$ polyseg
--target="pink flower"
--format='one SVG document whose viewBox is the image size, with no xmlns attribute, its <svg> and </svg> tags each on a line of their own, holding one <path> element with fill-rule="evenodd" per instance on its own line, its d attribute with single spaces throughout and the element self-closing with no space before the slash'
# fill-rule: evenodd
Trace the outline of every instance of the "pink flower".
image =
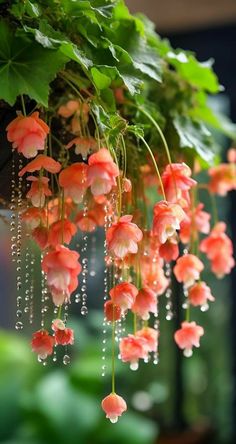
<svg viewBox="0 0 236 444">
<path fill-rule="evenodd" d="M 56 345 L 73 345 L 74 341 L 74 331 L 71 329 L 66 327 L 64 323 L 61 319 L 57 319 L 53 321 L 52 325 L 52 329 L 55 333 L 54 336 Z"/>
<path fill-rule="evenodd" d="M 33 334 L 31 344 L 33 352 L 37 353 L 38 357 L 43 360 L 47 358 L 47 356 L 52 354 L 53 353 L 54 339 L 53 337 L 49 335 L 48 331 L 44 330 L 40 330 L 34 333 Z"/>
<path fill-rule="evenodd" d="M 87 172 L 88 166 L 84 163 L 75 163 L 61 171 L 59 178 L 59 184 L 63 189 L 64 187 L 65 197 L 71 197 L 74 202 L 78 203 L 82 202 L 85 192 L 87 188 Z"/>
<path fill-rule="evenodd" d="M 100 196 L 98 195 L 108 194 L 111 190 L 113 186 L 116 186 L 116 178 L 119 174 L 119 169 L 113 160 L 109 152 L 106 148 L 102 148 L 96 153 L 92 154 L 89 158 L 88 165 L 88 186 L 91 186 L 91 191 L 94 196 Z"/>
<path fill-rule="evenodd" d="M 57 247 L 55 246 L 62 243 L 68 244 L 70 243 L 72 238 L 75 234 L 77 231 L 77 229 L 75 225 L 67 219 L 63 219 L 65 220 L 59 220 L 55 222 L 50 226 L 49 230 L 48 239 L 48 243 L 53 247 Z"/>
<path fill-rule="evenodd" d="M 109 293 L 112 301 L 113 303 L 121 308 L 122 312 L 126 311 L 126 310 L 131 308 L 133 304 L 138 293 L 138 289 L 132 284 L 128 282 L 121 282 L 121 283 L 112 288 Z"/>
<path fill-rule="evenodd" d="M 35 228 L 32 233 L 32 236 L 34 240 L 41 249 L 43 249 L 47 248 L 48 244 L 48 230 L 46 227 L 42 226 L 39 226 Z"/>
<path fill-rule="evenodd" d="M 179 249 L 177 239 L 176 240 L 173 236 L 172 238 L 167 240 L 164 244 L 160 245 L 159 249 L 159 253 L 162 259 L 163 258 L 166 262 L 170 262 L 173 261 L 177 259 L 179 255 Z"/>
<path fill-rule="evenodd" d="M 229 191 L 236 189 L 236 176 L 235 167 L 232 163 L 228 164 L 224 163 L 226 164 L 221 164 L 211 168 L 208 171 L 210 178 L 209 186 L 209 190 L 213 193 L 215 193 L 221 196 L 225 196 Z"/>
<path fill-rule="evenodd" d="M 194 306 L 207 306 L 208 304 L 208 299 L 209 301 L 213 301 L 216 299 L 212 296 L 210 287 L 207 286 L 205 282 L 198 282 L 193 285 L 189 290 L 188 296 L 190 303 Z"/>
<path fill-rule="evenodd" d="M 180 228 L 181 221 L 185 218 L 185 214 L 182 208 L 177 204 L 170 203 L 166 201 L 159 201 L 154 207 L 153 232 L 153 234 L 157 237 L 160 244 L 163 244 L 169 239 L 176 235 L 176 231 Z"/>
<path fill-rule="evenodd" d="M 132 183 L 130 179 L 126 178 L 124 178 L 123 181 L 123 188 L 124 192 L 129 193 L 132 191 Z"/>
<path fill-rule="evenodd" d="M 200 346 L 200 338 L 204 333 L 204 329 L 200 326 L 197 325 L 196 322 L 188 322 L 186 321 L 181 324 L 181 329 L 177 330 L 174 335 L 175 341 L 177 344 L 179 348 L 184 350 L 184 354 L 187 358 L 188 357 L 192 356 L 192 348 L 193 346 L 198 347 Z"/>
<path fill-rule="evenodd" d="M 139 290 L 138 294 L 132 307 L 132 311 L 142 318 L 144 320 L 148 320 L 150 317 L 150 313 L 156 313 L 157 311 L 157 298 L 155 293 L 150 288 L 146 287 Z"/>
<path fill-rule="evenodd" d="M 26 196 L 29 200 L 30 199 L 33 206 L 41 208 L 44 206 L 45 202 L 45 197 L 47 196 L 51 196 L 52 194 L 51 190 L 49 188 L 48 184 L 49 180 L 48 178 L 43 176 L 38 178 L 34 176 L 29 176 L 28 175 L 27 180 L 32 182 L 31 187 Z"/>
<path fill-rule="evenodd" d="M 40 209 L 35 207 L 31 207 L 22 213 L 21 218 L 26 224 L 29 229 L 33 230 L 38 227 L 41 223 L 44 224 L 46 224 L 46 213 L 44 209 Z"/>
<path fill-rule="evenodd" d="M 142 329 L 136 332 L 136 336 L 139 337 L 143 338 L 146 342 L 145 348 L 146 347 L 148 351 L 149 352 L 154 352 L 157 350 L 158 340 L 158 334 L 157 330 L 154 329 L 149 327 L 143 327 Z"/>
<path fill-rule="evenodd" d="M 49 132 L 49 128 L 45 122 L 39 118 L 39 112 L 35 112 L 30 116 L 19 115 L 6 127 L 8 141 L 13 143 L 13 148 L 17 149 L 18 153 L 22 153 L 26 158 L 31 158 L 36 156 L 39 150 L 44 150 L 45 142 L 47 135 Z"/>
<path fill-rule="evenodd" d="M 227 158 L 228 162 L 232 163 L 236 163 L 236 149 L 234 148 L 230 148 L 227 153 Z"/>
<path fill-rule="evenodd" d="M 89 154 L 97 149 L 97 143 L 95 139 L 91 137 L 76 137 L 67 144 L 66 148 L 69 149 L 73 146 L 75 145 L 75 152 L 78 156 L 79 154 L 82 156 L 83 160 L 86 160 Z"/>
<path fill-rule="evenodd" d="M 226 224 L 222 222 L 218 222 L 212 230 L 209 236 L 202 240 L 200 244 L 200 251 L 204 252 L 211 261 L 211 268 L 213 272 L 218 276 L 216 277 L 222 278 L 225 274 L 229 274 L 235 263 L 233 257 L 233 247 L 232 243 L 230 239 L 225 232 L 226 230 Z"/>
<path fill-rule="evenodd" d="M 106 418 L 110 419 L 111 423 L 115 423 L 118 421 L 118 417 L 120 416 L 127 410 L 127 406 L 125 400 L 120 396 L 115 393 L 111 393 L 111 394 L 104 398 L 101 404 L 102 408 L 106 414 Z"/>
<path fill-rule="evenodd" d="M 43 271 L 47 274 L 47 280 L 50 291 L 51 291 L 54 304 L 58 306 L 62 304 L 70 299 L 70 294 L 77 288 L 78 284 L 78 280 L 77 276 L 81 271 L 81 266 L 79 262 L 78 263 L 79 255 L 77 252 L 69 250 L 69 249 L 61 245 L 57 245 L 55 250 L 47 252 L 42 261 L 42 267 Z"/>
<path fill-rule="evenodd" d="M 173 271 L 178 282 L 182 282 L 187 287 L 189 287 L 193 285 L 195 281 L 199 279 L 200 275 L 200 272 L 203 270 L 204 266 L 202 262 L 195 255 L 191 254 L 186 254 L 178 259 L 175 266 Z"/>
<path fill-rule="evenodd" d="M 143 236 L 142 232 L 136 224 L 132 223 L 132 216 L 128 215 L 123 216 L 107 230 L 106 236 L 107 244 L 109 251 L 113 252 L 118 258 L 122 259 L 129 253 L 135 254 L 138 250 L 138 246 L 137 243 L 141 241 Z"/>
<path fill-rule="evenodd" d="M 162 175 L 162 180 L 165 191 L 166 197 L 169 202 L 175 202 L 183 200 L 188 202 L 189 200 L 188 192 L 197 182 L 191 178 L 191 169 L 184 163 L 172 163 L 171 165 L 167 165 Z"/>
<path fill-rule="evenodd" d="M 128 335 L 127 337 L 123 337 L 120 342 L 119 344 L 120 354 L 121 360 L 124 362 L 130 362 L 130 369 L 134 371 L 138 370 L 138 363 L 139 359 L 146 359 L 148 356 L 148 348 L 146 340 L 141 337 L 137 337 L 133 335 Z"/>
<path fill-rule="evenodd" d="M 21 177 L 27 172 L 34 173 L 32 172 L 38 171 L 42 169 L 44 169 L 49 172 L 53 174 L 55 174 L 59 172 L 61 168 L 61 164 L 50 157 L 42 154 L 39 154 L 36 158 L 29 162 L 25 167 L 20 170 L 19 175 Z"/>
<path fill-rule="evenodd" d="M 93 232 L 96 228 L 96 220 L 95 213 L 92 211 L 88 211 L 85 215 L 83 210 L 82 210 L 76 214 L 75 222 L 82 232 Z"/>
<path fill-rule="evenodd" d="M 109 322 L 113 322 L 118 320 L 121 319 L 121 311 L 120 307 L 114 304 L 113 304 L 112 300 L 108 300 L 110 301 L 106 301 L 104 305 L 104 313 L 107 321 Z"/>
<path fill-rule="evenodd" d="M 197 207 L 193 211 L 191 210 L 188 211 L 188 214 L 186 214 L 186 218 L 181 222 L 180 227 L 180 231 L 179 235 L 182 242 L 187 244 L 191 238 L 196 239 L 197 237 L 197 233 L 199 232 L 204 234 L 208 234 L 210 230 L 210 214 L 204 211 L 203 210 L 204 205 L 200 202 Z"/>
<path fill-rule="evenodd" d="M 68 102 L 63 105 L 60 106 L 58 110 L 58 114 L 63 117 L 66 118 L 68 118 L 72 116 L 78 110 L 80 106 L 80 102 L 77 100 L 69 100 Z"/>
<path fill-rule="evenodd" d="M 164 262 L 161 258 L 157 257 L 152 258 L 152 255 L 148 255 L 143 257 L 141 263 L 141 272 L 142 280 L 144 287 L 147 287 L 154 291 L 158 295 L 163 294 L 166 290 L 169 284 L 169 280 L 166 278 L 163 267 L 164 266 Z"/>
</svg>

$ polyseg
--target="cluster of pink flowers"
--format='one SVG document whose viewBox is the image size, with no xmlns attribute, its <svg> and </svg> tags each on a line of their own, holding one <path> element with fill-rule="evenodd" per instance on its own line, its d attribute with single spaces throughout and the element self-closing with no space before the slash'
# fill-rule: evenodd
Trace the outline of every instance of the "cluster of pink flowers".
<svg viewBox="0 0 236 444">
<path fill-rule="evenodd" d="M 162 167 L 161 180 L 154 175 L 152 166 L 148 162 L 140 166 L 140 176 L 143 187 L 154 186 L 163 195 L 161 200 L 155 203 L 153 210 L 153 219 L 149 230 L 147 219 L 137 203 L 140 196 L 133 198 L 132 181 L 126 175 L 125 161 L 119 168 L 119 156 L 114 155 L 115 149 L 108 149 L 106 140 L 98 141 L 84 130 L 90 119 L 90 109 L 88 103 L 73 99 L 58 108 L 58 117 L 73 137 L 64 147 L 58 161 L 47 154 L 47 140 L 51 130 L 36 111 L 29 116 L 18 115 L 7 127 L 7 138 L 18 153 L 31 160 L 19 172 L 20 178 L 29 173 L 26 179 L 30 186 L 26 194 L 27 206 L 20 214 L 35 241 L 42 251 L 42 268 L 52 300 L 57 319 L 52 320 L 51 333 L 45 327 L 34 333 L 32 339 L 32 349 L 38 356 L 39 360 L 44 360 L 53 353 L 54 347 L 73 345 L 74 333 L 67 325 L 61 314 L 65 305 L 69 303 L 78 285 L 78 277 L 82 270 L 79 253 L 70 248 L 71 241 L 78 231 L 90 233 L 98 227 L 105 228 L 106 265 L 110 270 L 112 286 L 109 290 L 110 299 L 105 301 L 104 310 L 106 321 L 114 327 L 115 323 L 123 321 L 128 313 L 134 317 L 134 330 L 119 339 L 119 356 L 122 362 L 128 362 L 132 370 L 137 370 L 140 360 L 148 361 L 151 353 L 157 354 L 159 331 L 151 326 L 153 317 L 157 317 L 160 296 L 171 288 L 171 271 L 182 286 L 186 300 L 186 319 L 174 335 L 175 342 L 187 358 L 191 356 L 193 347 L 199 347 L 204 332 L 203 328 L 190 319 L 190 307 L 200 307 L 204 312 L 208 307 L 209 301 L 215 301 L 210 288 L 200 277 L 205 267 L 200 253 L 205 253 L 210 262 L 212 271 L 219 278 L 229 273 L 234 265 L 232 242 L 226 233 L 226 224 L 217 221 L 211 229 L 211 216 L 204 208 L 203 203 L 198 201 L 197 182 L 192 176 L 192 170 L 184 163 L 171 163 Z M 208 190 L 212 195 L 217 194 L 221 196 L 236 188 L 236 151 L 231 149 L 228 158 L 229 162 L 210 168 Z M 110 421 L 115 423 L 127 408 L 126 402 L 112 388 L 112 393 L 102 401 L 102 407 Z M 117 91 L 117 99 L 123 103 L 123 91 Z M 80 156 L 73 163 L 69 157 L 74 146 L 73 156 Z M 141 198 L 146 206 L 148 199 L 144 190 Z M 185 246 L 183 254 L 180 242 Z"/>
</svg>

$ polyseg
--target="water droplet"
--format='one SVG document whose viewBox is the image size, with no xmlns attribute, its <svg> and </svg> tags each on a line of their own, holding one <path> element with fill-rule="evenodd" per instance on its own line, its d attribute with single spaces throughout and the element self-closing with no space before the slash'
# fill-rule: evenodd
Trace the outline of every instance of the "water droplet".
<svg viewBox="0 0 236 444">
<path fill-rule="evenodd" d="M 88 313 L 88 308 L 86 306 L 82 306 L 81 310 L 81 314 L 84 316 L 86 316 Z"/>
<path fill-rule="evenodd" d="M 63 364 L 66 365 L 70 364 L 71 360 L 69 355 L 64 355 L 63 360 Z"/>
<path fill-rule="evenodd" d="M 15 325 L 15 329 L 18 330 L 22 330 L 23 328 L 23 323 L 19 321 L 17 321 Z"/>
</svg>

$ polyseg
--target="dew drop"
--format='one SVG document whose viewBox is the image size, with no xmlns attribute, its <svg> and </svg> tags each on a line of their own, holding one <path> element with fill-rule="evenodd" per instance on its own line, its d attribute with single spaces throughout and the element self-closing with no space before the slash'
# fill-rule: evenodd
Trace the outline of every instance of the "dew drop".
<svg viewBox="0 0 236 444">
<path fill-rule="evenodd" d="M 66 365 L 70 364 L 71 360 L 69 355 L 64 355 L 63 360 L 63 364 Z"/>
</svg>

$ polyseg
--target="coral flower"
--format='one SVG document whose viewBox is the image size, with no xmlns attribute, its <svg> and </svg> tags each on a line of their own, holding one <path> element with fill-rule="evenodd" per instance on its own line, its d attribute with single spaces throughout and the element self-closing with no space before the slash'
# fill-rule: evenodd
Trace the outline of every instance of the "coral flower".
<svg viewBox="0 0 236 444">
<path fill-rule="evenodd" d="M 91 191 L 94 196 L 100 196 L 98 195 L 108 194 L 111 190 L 113 186 L 116 186 L 116 178 L 119 174 L 119 169 L 113 160 L 109 152 L 106 148 L 101 148 L 98 152 L 93 154 L 89 157 L 88 164 L 88 186 L 91 186 Z"/>
<path fill-rule="evenodd" d="M 46 227 L 42 226 L 39 226 L 35 228 L 32 233 L 32 236 L 34 240 L 41 249 L 43 249 L 47 248 L 48 244 L 48 230 Z"/>
<path fill-rule="evenodd" d="M 55 333 L 54 332 L 55 344 L 58 345 L 73 345 L 74 341 L 74 333 L 73 329 L 67 328 L 64 323 L 61 319 L 57 319 L 53 321 L 52 325 L 52 329 Z"/>
<path fill-rule="evenodd" d="M 46 213 L 44 209 L 40 209 L 35 207 L 31 207 L 22 213 L 21 218 L 25 223 L 29 229 L 33 230 L 38 227 L 41 223 L 44 224 L 46 224 L 46 219 L 47 221 L 46 214 Z"/>
<path fill-rule="evenodd" d="M 138 294 L 132 307 L 132 311 L 138 315 L 144 320 L 148 320 L 150 316 L 150 313 L 154 313 L 154 315 L 157 311 L 157 298 L 155 293 L 150 288 L 146 287 L 139 290 Z"/>
<path fill-rule="evenodd" d="M 222 278 L 225 274 L 229 274 L 235 263 L 233 257 L 233 247 L 232 242 L 225 232 L 226 230 L 226 224 L 222 222 L 218 222 L 212 230 L 209 236 L 201 241 L 200 246 L 200 251 L 204 252 L 211 261 L 211 267 L 212 271 L 216 274 L 218 278 Z"/>
<path fill-rule="evenodd" d="M 110 301 L 106 301 L 104 305 L 104 313 L 107 321 L 112 322 L 116 321 L 120 319 L 121 319 L 121 308 L 113 303 L 112 300 L 108 300 Z"/>
<path fill-rule="evenodd" d="M 67 144 L 66 147 L 68 149 L 75 145 L 75 153 L 82 156 L 83 160 L 86 160 L 89 154 L 97 149 L 97 143 L 95 139 L 91 137 L 86 138 L 84 137 L 76 137 Z"/>
<path fill-rule="evenodd" d="M 36 158 L 29 162 L 25 167 L 20 170 L 19 175 L 21 177 L 27 172 L 34 173 L 32 172 L 39 171 L 40 169 L 44 169 L 49 172 L 53 174 L 57 173 L 59 172 L 61 168 L 61 164 L 50 157 L 42 154 L 39 154 Z"/>
<path fill-rule="evenodd" d="M 132 191 L 132 183 L 130 179 L 126 178 L 124 178 L 123 181 L 123 188 L 124 192 L 129 193 Z"/>
<path fill-rule="evenodd" d="M 80 102 L 77 100 L 70 100 L 65 104 L 60 106 L 58 110 L 58 114 L 63 117 L 66 118 L 68 118 L 72 116 L 78 110 L 80 106 Z"/>
<path fill-rule="evenodd" d="M 132 335 L 128 335 L 127 337 L 123 337 L 120 342 L 119 344 L 120 354 L 121 360 L 124 362 L 130 362 L 130 369 L 134 371 L 138 370 L 139 363 L 139 359 L 147 359 L 148 355 L 148 348 L 146 339 Z"/>
<path fill-rule="evenodd" d="M 6 127 L 8 141 L 13 143 L 13 148 L 17 149 L 18 153 L 22 153 L 26 158 L 30 158 L 35 157 L 40 150 L 44 150 L 45 142 L 47 135 L 49 132 L 49 128 L 43 120 L 39 118 L 39 112 L 35 112 L 30 116 L 19 115 Z"/>
<path fill-rule="evenodd" d="M 199 279 L 200 273 L 203 270 L 204 266 L 202 262 L 195 255 L 191 254 L 186 254 L 178 259 L 173 271 L 178 282 L 182 282 L 187 287 L 189 287 L 194 284 L 195 281 Z"/>
<path fill-rule="evenodd" d="M 181 221 L 185 218 L 185 214 L 182 208 L 177 204 L 170 203 L 166 201 L 159 201 L 154 207 L 153 230 L 153 234 L 157 237 L 160 244 L 164 244 L 167 240 L 167 239 L 171 238 L 176 235 L 176 231 L 180 228 Z"/>
<path fill-rule="evenodd" d="M 61 245 L 57 245 L 55 250 L 47 252 L 42 261 L 42 267 L 43 271 L 47 274 L 47 282 L 52 295 L 53 301 L 56 306 L 58 306 L 69 300 L 71 293 L 77 288 L 78 284 L 78 280 L 77 276 L 81 271 L 81 266 L 78 261 L 79 257 L 78 253 L 67 248 Z"/>
<path fill-rule="evenodd" d="M 123 216 L 107 230 L 106 237 L 108 249 L 115 254 L 118 258 L 122 259 L 129 253 L 135 254 L 138 250 L 138 246 L 137 243 L 141 241 L 143 236 L 142 232 L 136 224 L 132 223 L 132 216 L 128 215 Z"/>
<path fill-rule="evenodd" d="M 80 228 L 81 231 L 86 232 L 93 232 L 96 228 L 96 219 L 94 211 L 88 211 L 85 215 L 83 210 L 82 210 L 78 213 L 77 214 L 75 220 L 76 225 Z"/>
<path fill-rule="evenodd" d="M 189 200 L 188 192 L 197 182 L 191 178 L 191 169 L 184 163 L 172 163 L 171 165 L 167 165 L 162 175 L 162 180 L 165 191 L 166 197 L 169 202 L 176 202 L 182 200 L 182 198 Z"/>
<path fill-rule="evenodd" d="M 87 170 L 88 166 L 84 163 L 75 163 L 61 171 L 59 178 L 59 183 L 62 188 L 64 188 L 65 193 L 65 197 L 70 197 L 76 203 L 82 202 L 84 194 L 87 188 Z"/>
<path fill-rule="evenodd" d="M 172 238 L 167 240 L 164 244 L 160 245 L 159 249 L 159 253 L 162 259 L 163 258 L 166 262 L 170 262 L 173 261 L 177 259 L 179 255 L 179 249 L 177 240 L 173 237 Z"/>
<path fill-rule="evenodd" d="M 166 278 L 165 273 L 163 267 L 165 262 L 160 258 L 153 257 L 152 255 L 147 255 L 149 256 L 144 256 L 141 260 L 141 272 L 142 280 L 144 287 L 147 287 L 154 291 L 158 295 L 163 294 L 166 290 L 169 284 L 169 280 Z"/>
<path fill-rule="evenodd" d="M 230 148 L 227 153 L 227 158 L 228 162 L 232 163 L 236 163 L 236 149 L 234 148 Z"/>
<path fill-rule="evenodd" d="M 32 182 L 31 187 L 26 196 L 29 200 L 30 199 L 33 206 L 36 207 L 42 208 L 44 206 L 45 202 L 45 197 L 47 196 L 51 196 L 52 192 L 49 188 L 48 184 L 49 180 L 48 178 L 43 176 L 38 178 L 34 176 L 29 176 L 28 175 L 27 180 Z"/>
<path fill-rule="evenodd" d="M 210 301 L 214 301 L 215 299 L 211 293 L 211 289 L 207 286 L 205 282 L 198 282 L 193 285 L 189 290 L 188 296 L 190 303 L 194 306 L 207 306 L 208 302 L 208 300 Z"/>
<path fill-rule="evenodd" d="M 198 233 L 208 234 L 210 230 L 210 214 L 204 211 L 203 212 L 204 205 L 200 202 L 197 207 L 193 210 L 189 210 L 186 215 L 185 219 L 181 222 L 180 227 L 180 231 L 179 235 L 182 242 L 187 244 L 191 238 L 196 239 Z"/>
<path fill-rule="evenodd" d="M 49 335 L 48 331 L 44 330 L 40 330 L 34 333 L 33 334 L 31 344 L 33 352 L 37 353 L 38 357 L 43 360 L 47 358 L 47 356 L 52 354 L 53 353 L 54 339 L 53 337 Z"/>
<path fill-rule="evenodd" d="M 197 325 L 196 322 L 186 322 L 186 321 L 181 324 L 181 329 L 177 330 L 174 335 L 175 341 L 177 344 L 179 348 L 184 350 L 184 354 L 187 358 L 188 357 L 192 356 L 192 350 L 193 346 L 198 347 L 200 346 L 200 338 L 204 333 L 204 329 L 200 326 Z"/>
<path fill-rule="evenodd" d="M 143 327 L 142 329 L 137 331 L 135 335 L 142 338 L 146 341 L 145 347 L 147 348 L 148 352 L 154 352 L 157 350 L 158 340 L 158 334 L 157 330 L 154 329 L 149 327 Z"/>
<path fill-rule="evenodd" d="M 235 166 L 232 164 L 221 164 L 216 166 L 209 169 L 208 171 L 210 178 L 209 186 L 209 190 L 213 193 L 215 193 L 221 196 L 225 196 L 229 191 L 236 189 L 236 177 Z"/>
<path fill-rule="evenodd" d="M 115 423 L 118 421 L 118 417 L 122 415 L 127 409 L 127 406 L 125 400 L 120 396 L 115 393 L 111 393 L 111 394 L 104 398 L 101 404 L 103 410 L 106 414 L 106 418 L 110 419 L 111 423 Z"/>
<path fill-rule="evenodd" d="M 62 220 L 59 220 L 55 222 L 51 225 L 49 229 L 48 240 L 49 246 L 50 244 L 53 248 L 54 247 L 59 244 L 63 243 L 68 244 L 70 243 L 72 238 L 75 234 L 77 231 L 76 225 L 66 219 Z"/>
<path fill-rule="evenodd" d="M 135 301 L 135 299 L 138 293 L 138 289 L 132 284 L 128 282 L 121 282 L 111 289 L 109 293 L 112 301 L 113 303 L 121 308 L 122 312 L 126 311 L 126 310 L 131 308 Z"/>
</svg>

